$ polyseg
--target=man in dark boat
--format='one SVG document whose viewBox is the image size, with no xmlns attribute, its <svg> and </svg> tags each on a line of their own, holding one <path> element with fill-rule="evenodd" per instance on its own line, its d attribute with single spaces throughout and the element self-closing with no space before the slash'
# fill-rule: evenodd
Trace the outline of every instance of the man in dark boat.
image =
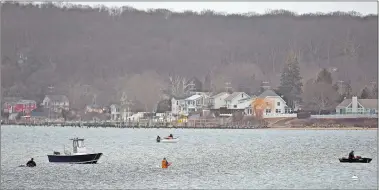
<svg viewBox="0 0 379 190">
<path fill-rule="evenodd" d="M 28 161 L 26 165 L 28 167 L 35 167 L 36 165 L 36 163 L 34 161 L 32 157 L 31 160 Z"/>
<path fill-rule="evenodd" d="M 353 160 L 351 159 L 355 159 L 354 151 L 351 151 L 349 154 L 348 159 Z"/>
</svg>

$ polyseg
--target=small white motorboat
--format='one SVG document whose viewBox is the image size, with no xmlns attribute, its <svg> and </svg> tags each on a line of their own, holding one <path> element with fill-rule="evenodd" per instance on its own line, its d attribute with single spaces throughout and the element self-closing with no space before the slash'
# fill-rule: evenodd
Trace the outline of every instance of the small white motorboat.
<svg viewBox="0 0 379 190">
<path fill-rule="evenodd" d="M 164 138 L 160 139 L 157 139 L 158 144 L 159 142 L 164 143 L 177 143 L 179 140 L 179 138 Z"/>
</svg>

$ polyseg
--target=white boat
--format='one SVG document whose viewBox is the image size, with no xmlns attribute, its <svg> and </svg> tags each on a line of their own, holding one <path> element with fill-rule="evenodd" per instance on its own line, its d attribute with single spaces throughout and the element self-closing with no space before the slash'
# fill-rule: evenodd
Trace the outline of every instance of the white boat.
<svg viewBox="0 0 379 190">
<path fill-rule="evenodd" d="M 179 138 L 167 139 L 168 138 L 163 138 L 158 141 L 157 139 L 157 142 L 166 143 L 177 143 L 179 140 Z"/>
</svg>

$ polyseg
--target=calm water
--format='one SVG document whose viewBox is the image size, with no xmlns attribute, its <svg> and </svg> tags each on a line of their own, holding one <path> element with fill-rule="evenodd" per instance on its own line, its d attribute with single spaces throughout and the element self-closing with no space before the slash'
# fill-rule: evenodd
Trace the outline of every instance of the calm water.
<svg viewBox="0 0 379 190">
<path fill-rule="evenodd" d="M 377 131 L 309 131 L 293 130 L 289 131 L 279 130 L 236 130 L 148 129 L 112 129 L 41 127 L 2 126 L 1 131 L 1 188 L 22 189 L 37 188 L 76 189 L 80 188 L 93 189 L 144 189 L 149 188 L 170 189 L 276 189 L 282 188 L 295 189 L 377 189 Z M 69 138 L 78 136 L 86 138 L 86 146 L 94 150 L 105 153 L 97 165 L 77 165 L 49 163 L 46 155 L 55 150 L 62 152 L 63 146 L 71 148 Z M 356 155 L 374 158 L 370 164 L 340 164 L 337 158 L 348 154 L 350 150 L 355 150 Z M 161 144 L 154 142 L 157 135 L 164 136 L 170 133 L 180 137 L 180 142 L 175 144 Z M 21 168 L 16 166 L 26 163 L 32 156 L 37 162 L 37 168 Z M 163 157 L 174 163 L 169 169 L 165 170 L 158 168 Z M 356 175 L 360 178 L 354 181 L 352 175 Z"/>
</svg>

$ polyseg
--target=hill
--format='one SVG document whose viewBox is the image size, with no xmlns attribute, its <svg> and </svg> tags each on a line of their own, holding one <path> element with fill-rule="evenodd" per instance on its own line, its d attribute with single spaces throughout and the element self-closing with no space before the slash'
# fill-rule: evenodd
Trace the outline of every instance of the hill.
<svg viewBox="0 0 379 190">
<path fill-rule="evenodd" d="M 145 103 L 149 110 L 161 99 L 161 89 L 166 87 L 169 74 L 188 77 L 196 77 L 205 83 L 204 88 L 222 89 L 225 82 L 231 82 L 234 89 L 249 88 L 257 88 L 261 80 L 269 80 L 273 86 L 278 84 L 281 69 L 290 50 L 296 51 L 300 56 L 301 72 L 305 80 L 315 76 L 322 67 L 336 67 L 338 72 L 332 73 L 337 80 L 352 81 L 353 90 L 357 91 L 364 85 L 377 78 L 377 15 L 360 16 L 353 13 L 341 13 L 296 15 L 287 11 L 276 11 L 261 15 L 226 15 L 205 11 L 200 14 L 191 12 L 177 13 L 164 10 L 139 11 L 129 7 L 123 7 L 119 9 L 97 8 L 70 5 L 60 6 L 50 3 L 38 5 L 13 3 L 3 3 L 1 9 L 1 49 L 2 53 L 1 82 L 3 95 L 13 96 L 17 95 L 40 100 L 49 85 L 53 85 L 56 92 L 65 94 L 79 107 L 92 100 L 92 95 L 96 94 L 98 103 L 106 103 L 119 100 L 124 90 L 131 98 Z"/>
</svg>

